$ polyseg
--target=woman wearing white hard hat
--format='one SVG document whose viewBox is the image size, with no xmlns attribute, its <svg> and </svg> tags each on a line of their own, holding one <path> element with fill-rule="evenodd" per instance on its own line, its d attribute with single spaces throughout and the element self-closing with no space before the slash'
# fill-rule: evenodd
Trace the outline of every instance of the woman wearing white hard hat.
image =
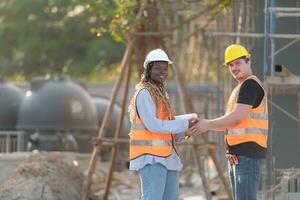
<svg viewBox="0 0 300 200">
<path fill-rule="evenodd" d="M 144 200 L 178 200 L 179 189 L 178 172 L 183 168 L 174 142 L 185 139 L 185 133 L 196 121 L 193 117 L 198 117 L 195 115 L 189 115 L 180 119 L 175 119 L 173 109 L 167 93 L 164 84 L 168 76 L 168 69 L 171 62 L 167 54 L 162 49 L 156 49 L 148 53 L 144 62 L 144 66 L 145 70 L 141 77 L 140 81 L 136 86 L 136 92 L 132 99 L 129 107 L 130 119 L 132 126 L 130 137 L 130 170 L 134 170 L 138 172 L 140 177 L 142 198 Z"/>
</svg>

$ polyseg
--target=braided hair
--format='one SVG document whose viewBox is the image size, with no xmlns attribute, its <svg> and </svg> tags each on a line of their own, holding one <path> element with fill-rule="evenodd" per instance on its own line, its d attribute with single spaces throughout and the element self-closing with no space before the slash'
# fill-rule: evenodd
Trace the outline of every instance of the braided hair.
<svg viewBox="0 0 300 200">
<path fill-rule="evenodd" d="M 155 83 L 151 78 L 151 71 L 154 64 L 154 62 L 150 62 L 147 67 L 143 74 L 141 75 L 141 79 L 139 83 L 135 86 L 136 91 L 132 99 L 131 100 L 128 110 L 129 111 L 130 121 L 134 120 L 135 115 L 136 111 L 136 98 L 140 90 L 145 89 L 147 89 L 150 93 L 150 94 L 154 101 L 157 107 L 159 103 L 163 103 L 162 104 L 164 108 L 165 116 L 173 116 L 174 112 L 170 102 L 168 93 L 166 92 L 165 87 L 162 83 Z"/>
</svg>

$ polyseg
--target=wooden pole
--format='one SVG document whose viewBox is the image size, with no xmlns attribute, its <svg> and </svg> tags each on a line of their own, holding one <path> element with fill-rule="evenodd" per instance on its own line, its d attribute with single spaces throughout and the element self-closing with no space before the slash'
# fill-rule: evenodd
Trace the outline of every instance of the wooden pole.
<svg viewBox="0 0 300 200">
<path fill-rule="evenodd" d="M 197 148 L 195 147 L 193 147 L 193 154 L 198 167 L 198 169 L 202 182 L 204 190 L 205 195 L 207 200 L 211 200 L 211 196 L 209 184 L 205 174 L 205 168 L 204 170 L 202 163 L 201 165 L 200 159 L 197 153 Z"/>
<path fill-rule="evenodd" d="M 133 38 L 129 43 L 124 54 L 121 65 L 121 69 L 120 74 L 116 83 L 115 83 L 108 108 L 106 110 L 104 118 L 98 133 L 98 138 L 102 138 L 105 134 L 107 130 L 108 124 L 109 124 L 112 112 L 113 106 L 115 102 L 117 94 L 119 90 L 120 86 L 129 58 L 131 55 L 133 49 L 133 45 L 134 41 Z M 95 171 L 97 160 L 98 162 L 98 157 L 100 154 L 100 146 L 95 146 L 93 150 L 91 158 L 88 169 L 88 172 L 83 188 L 82 200 L 87 200 L 88 198 L 88 194 L 90 190 L 92 176 Z"/>
<path fill-rule="evenodd" d="M 131 68 L 130 64 L 128 64 L 126 72 L 126 77 L 124 89 L 124 94 L 122 102 L 122 107 L 120 117 L 118 123 L 117 128 L 115 132 L 114 140 L 115 140 L 119 139 L 121 131 L 123 126 L 124 118 L 126 112 L 126 108 L 128 95 L 130 80 L 131 72 Z M 103 199 L 106 200 L 108 199 L 108 196 L 109 192 L 114 169 L 117 152 L 117 145 L 115 145 L 112 147 L 111 154 L 111 159 L 110 164 L 109 171 L 107 175 L 105 191 Z"/>
</svg>

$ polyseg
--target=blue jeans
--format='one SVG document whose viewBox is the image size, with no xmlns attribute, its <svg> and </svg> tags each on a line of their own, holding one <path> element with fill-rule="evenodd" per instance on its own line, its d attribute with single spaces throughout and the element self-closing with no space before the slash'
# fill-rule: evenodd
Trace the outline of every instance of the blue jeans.
<svg viewBox="0 0 300 200">
<path fill-rule="evenodd" d="M 257 198 L 257 194 L 259 186 L 261 167 L 263 159 L 256 159 L 244 156 L 238 156 L 239 164 L 237 165 L 231 165 L 228 161 L 228 167 L 230 180 L 232 188 L 234 200 L 256 200 Z"/>
<path fill-rule="evenodd" d="M 178 200 L 179 190 L 178 171 L 169 170 L 165 167 L 158 163 L 154 163 L 156 164 L 149 164 L 142 168 L 139 172 L 140 179 L 141 183 L 141 194 L 142 192 L 141 199 L 144 200 Z"/>
</svg>

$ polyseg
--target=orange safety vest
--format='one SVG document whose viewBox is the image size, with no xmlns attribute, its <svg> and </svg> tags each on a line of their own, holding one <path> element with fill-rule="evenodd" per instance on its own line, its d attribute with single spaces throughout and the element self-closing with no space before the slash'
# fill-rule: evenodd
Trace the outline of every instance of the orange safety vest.
<svg viewBox="0 0 300 200">
<path fill-rule="evenodd" d="M 228 132 L 225 136 L 226 143 L 230 146 L 235 145 L 247 142 L 254 142 L 267 149 L 268 129 L 268 112 L 267 95 L 265 91 L 264 97 L 259 106 L 251 109 L 246 118 L 242 120 L 239 124 L 227 128 Z M 233 90 L 230 97 L 228 102 L 226 114 L 232 112 L 237 101 L 237 97 L 239 93 L 240 88 L 243 82 L 242 82 Z M 252 75 L 245 80 L 252 79 L 258 82 L 262 88 L 263 88 L 259 80 L 256 76 Z"/>
<path fill-rule="evenodd" d="M 149 131 L 145 126 L 142 120 L 138 116 L 135 112 L 135 117 L 131 122 L 130 145 L 130 161 L 136 158 L 146 154 L 151 155 L 162 157 L 167 157 L 171 155 L 173 148 L 177 152 L 175 145 L 174 138 L 173 134 L 169 133 L 158 133 Z M 162 103 L 159 102 L 157 105 L 157 118 L 164 120 L 168 120 L 173 119 L 173 116 L 170 114 L 166 117 Z"/>
</svg>

